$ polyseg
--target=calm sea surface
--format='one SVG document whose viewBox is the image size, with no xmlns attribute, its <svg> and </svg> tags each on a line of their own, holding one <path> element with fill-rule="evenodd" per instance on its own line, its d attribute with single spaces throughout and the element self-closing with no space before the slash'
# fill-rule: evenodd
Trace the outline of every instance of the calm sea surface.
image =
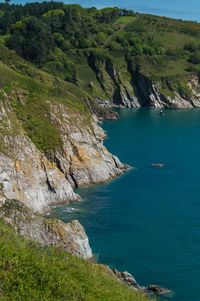
<svg viewBox="0 0 200 301">
<path fill-rule="evenodd" d="M 85 227 L 94 253 L 98 254 L 99 261 L 115 267 L 120 270 L 127 270 L 133 274 L 141 285 L 146 285 L 150 283 L 155 283 L 173 290 L 174 294 L 170 299 L 174 301 L 200 301 L 200 138 L 200 110 L 174 111 L 166 110 L 166 116 L 160 116 L 158 110 L 140 109 L 138 110 L 120 110 L 120 118 L 116 121 L 105 121 L 104 126 L 109 138 L 105 143 L 109 150 L 119 156 L 121 160 L 136 167 L 123 176 L 108 183 L 78 190 L 84 201 L 73 205 L 77 212 L 68 213 L 68 207 L 64 206 L 55 210 L 56 215 L 66 222 L 77 217 Z M 164 169 L 155 169 L 150 165 L 155 162 L 165 163 Z"/>
</svg>

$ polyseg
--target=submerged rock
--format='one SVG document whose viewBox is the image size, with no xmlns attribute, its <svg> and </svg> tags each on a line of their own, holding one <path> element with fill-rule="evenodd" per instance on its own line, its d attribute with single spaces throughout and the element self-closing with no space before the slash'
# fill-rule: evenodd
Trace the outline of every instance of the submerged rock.
<svg viewBox="0 0 200 301">
<path fill-rule="evenodd" d="M 153 163 L 151 166 L 155 168 L 163 168 L 165 165 L 162 163 Z"/>
<path fill-rule="evenodd" d="M 51 245 L 61 247 L 70 253 L 81 258 L 87 259 L 92 258 L 92 251 L 90 247 L 88 238 L 82 225 L 76 220 L 69 223 L 63 223 L 62 221 L 54 219 L 48 219 L 44 217 L 39 214 L 35 213 L 22 203 L 18 201 L 14 200 L 6 200 L 4 204 L 0 208 L 0 217 L 5 223 L 14 227 L 17 233 L 18 233 L 26 238 L 30 239 L 39 243 L 43 246 L 49 246 Z"/>
</svg>

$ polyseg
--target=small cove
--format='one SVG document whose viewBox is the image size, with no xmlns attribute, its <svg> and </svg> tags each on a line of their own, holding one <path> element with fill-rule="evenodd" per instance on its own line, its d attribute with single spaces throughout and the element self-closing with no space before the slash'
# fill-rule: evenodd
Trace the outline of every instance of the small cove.
<svg viewBox="0 0 200 301">
<path fill-rule="evenodd" d="M 175 294 L 169 299 L 175 301 L 199 301 L 200 297 L 199 281 L 200 277 L 200 153 L 199 135 L 200 131 L 200 110 L 167 110 L 165 116 L 160 116 L 159 111 L 147 109 L 129 110 L 120 110 L 120 118 L 115 121 L 105 121 L 103 126 L 109 137 L 104 143 L 112 153 L 117 155 L 122 161 L 136 167 L 123 176 L 105 184 L 84 188 L 78 190 L 84 201 L 73 204 L 74 210 L 70 211 L 68 206 L 63 206 L 55 209 L 55 215 L 65 221 L 79 219 L 86 229 L 94 253 L 98 255 L 99 261 L 115 267 L 120 270 L 127 270 L 132 273 L 140 284 L 145 285 L 149 283 L 155 283 L 173 290 Z M 164 168 L 159 169 L 153 168 L 150 164 L 160 162 L 165 164 Z"/>
</svg>

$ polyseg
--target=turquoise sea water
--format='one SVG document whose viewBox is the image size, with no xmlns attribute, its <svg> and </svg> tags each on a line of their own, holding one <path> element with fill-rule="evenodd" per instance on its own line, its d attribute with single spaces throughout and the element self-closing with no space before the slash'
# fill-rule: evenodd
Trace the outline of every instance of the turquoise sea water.
<svg viewBox="0 0 200 301">
<path fill-rule="evenodd" d="M 95 0 L 64 0 L 65 3 L 77 3 L 82 5 L 88 7 L 94 6 L 100 8 L 107 6 L 116 6 L 135 10 L 135 11 L 166 16 L 177 18 L 187 19 L 200 21 L 200 0 L 189 0 L 191 1 L 185 0 L 147 0 L 103 0 L 99 1 Z M 34 2 L 37 0 L 27 0 L 29 1 L 21 0 L 12 0 L 16 3 Z"/>
<path fill-rule="evenodd" d="M 133 274 L 141 285 L 146 285 L 150 283 L 155 283 L 173 290 L 174 295 L 169 299 L 175 301 L 200 301 L 200 295 L 200 149 L 200 110 L 174 111 L 166 110 L 166 116 L 160 117 L 158 110 L 140 109 L 138 110 L 121 110 L 119 119 L 115 121 L 106 121 L 103 126 L 107 132 L 109 138 L 105 143 L 109 150 L 119 156 L 121 160 L 136 167 L 123 176 L 108 183 L 78 190 L 85 201 L 71 205 L 78 211 L 71 213 L 67 213 L 68 207 L 64 206 L 56 209 L 56 215 L 65 221 L 77 218 L 85 227 L 90 240 L 93 251 L 99 256 L 99 261 L 115 267 L 120 270 L 127 270 Z M 150 165 L 155 162 L 165 163 L 164 169 L 155 169 Z"/>
</svg>

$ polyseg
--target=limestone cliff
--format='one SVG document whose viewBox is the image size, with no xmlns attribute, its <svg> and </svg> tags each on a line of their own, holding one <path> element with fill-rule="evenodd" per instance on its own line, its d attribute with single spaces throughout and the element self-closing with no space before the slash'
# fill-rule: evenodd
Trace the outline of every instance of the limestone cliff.
<svg viewBox="0 0 200 301">
<path fill-rule="evenodd" d="M 108 109 L 109 107 L 108 100 L 109 102 L 119 106 L 129 108 L 149 107 L 156 108 L 166 108 L 179 109 L 200 107 L 200 87 L 199 76 L 196 72 L 179 76 L 158 76 L 156 74 L 148 74 L 144 67 L 137 64 L 134 60 L 127 57 L 121 56 L 120 60 L 102 55 L 99 57 L 98 53 L 93 52 L 87 55 L 87 59 L 88 66 L 86 72 L 92 76 L 92 71 L 96 77 L 94 77 L 94 81 L 84 85 L 82 78 L 77 78 L 78 84 L 89 91 L 97 100 L 101 97 Z"/>
<path fill-rule="evenodd" d="M 103 146 L 103 142 L 106 136 L 104 132 L 97 122 L 97 120 L 94 115 L 91 123 L 86 124 L 84 115 L 76 114 L 67 115 L 67 108 L 62 105 L 52 107 L 52 119 L 57 125 L 59 127 L 63 143 L 62 151 L 56 153 L 56 160 L 57 166 L 63 173 L 71 184 L 76 187 L 84 185 L 93 184 L 103 182 L 118 175 L 122 174 L 123 170 L 127 167 L 120 162 L 117 158 L 109 153 L 107 149 Z M 74 119 L 77 123 L 73 122 Z"/>
<path fill-rule="evenodd" d="M 5 223 L 15 228 L 16 232 L 25 237 L 42 245 L 43 246 L 47 246 L 51 245 L 63 248 L 68 252 L 76 256 L 86 259 L 92 258 L 92 253 L 87 236 L 84 229 L 81 225 L 77 220 L 72 221 L 66 224 L 58 220 L 44 218 L 44 217 L 40 215 L 35 213 L 27 207 L 18 201 L 12 200 L 6 200 L 0 208 L 0 218 L 4 220 Z"/>
<path fill-rule="evenodd" d="M 11 100 L 3 90 L 3 97 L 0 104 L 0 189 L 2 193 L 6 198 L 19 200 L 23 202 L 28 206 L 36 211 L 41 212 L 48 210 L 49 206 L 65 202 L 68 203 L 79 199 L 79 197 L 73 190 L 74 187 L 102 182 L 121 174 L 126 167 L 115 156 L 111 155 L 103 145 L 103 141 L 105 137 L 103 130 L 99 127 L 95 118 L 88 115 L 77 112 L 70 112 L 65 104 L 55 104 L 49 103 L 49 108 L 50 112 L 49 116 L 52 126 L 57 127 L 62 143 L 62 147 L 56 149 L 53 154 L 51 159 L 47 158 L 44 152 L 40 151 L 29 137 L 23 127 L 23 123 L 19 121 L 17 116 L 11 104 Z M 26 98 L 18 100 L 21 102 L 26 101 Z"/>
</svg>

